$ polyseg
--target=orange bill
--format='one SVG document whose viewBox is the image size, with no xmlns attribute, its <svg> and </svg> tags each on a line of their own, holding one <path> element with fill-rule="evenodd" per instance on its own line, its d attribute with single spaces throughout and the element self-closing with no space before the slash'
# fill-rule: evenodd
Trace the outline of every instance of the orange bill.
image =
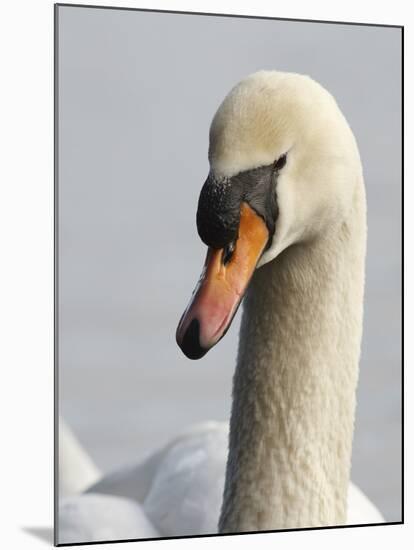
<svg viewBox="0 0 414 550">
<path fill-rule="evenodd" d="M 264 221 L 247 203 L 242 203 L 238 238 L 235 244 L 234 250 L 231 255 L 224 249 L 215 249 L 209 248 L 202 273 L 188 305 L 178 325 L 176 336 L 177 342 L 185 355 L 191 359 L 199 359 L 225 335 L 238 308 L 269 238 L 268 230 Z"/>
</svg>

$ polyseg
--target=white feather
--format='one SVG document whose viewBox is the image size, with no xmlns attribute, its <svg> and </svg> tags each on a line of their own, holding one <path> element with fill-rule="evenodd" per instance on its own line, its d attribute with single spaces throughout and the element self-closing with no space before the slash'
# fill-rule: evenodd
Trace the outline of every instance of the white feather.
<svg viewBox="0 0 414 550">
<path fill-rule="evenodd" d="M 59 510 L 59 542 L 65 542 L 109 540 L 132 538 L 146 538 L 156 536 L 174 536 L 218 533 L 218 522 L 222 499 L 228 447 L 228 424 L 224 422 L 207 422 L 192 426 L 168 444 L 151 455 L 141 464 L 119 469 L 107 475 L 88 489 L 87 493 L 62 499 Z M 347 525 L 385 522 L 382 515 L 357 486 L 351 483 L 349 487 Z"/>
<path fill-rule="evenodd" d="M 59 495 L 65 496 L 79 493 L 95 482 L 101 477 L 101 473 L 79 442 L 66 422 L 60 416 L 59 421 L 58 443 L 59 441 L 59 460 L 58 464 L 59 478 Z"/>
<path fill-rule="evenodd" d="M 137 503 L 127 499 L 107 495 L 85 494 L 80 496 L 70 496 L 62 498 L 59 509 L 58 540 L 60 544 L 68 543 L 95 542 L 142 538 L 154 538 L 160 536 L 151 524 L 142 509 Z"/>
</svg>

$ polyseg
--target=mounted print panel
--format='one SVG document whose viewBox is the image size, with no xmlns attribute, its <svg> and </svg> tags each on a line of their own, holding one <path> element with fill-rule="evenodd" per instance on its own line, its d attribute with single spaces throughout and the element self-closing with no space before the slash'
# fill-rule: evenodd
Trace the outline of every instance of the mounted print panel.
<svg viewBox="0 0 414 550">
<path fill-rule="evenodd" d="M 56 231 L 57 237 L 56 396 L 58 445 L 55 536 L 57 545 L 402 522 L 401 206 L 402 202 L 401 84 L 402 28 L 398 27 L 56 5 Z"/>
</svg>

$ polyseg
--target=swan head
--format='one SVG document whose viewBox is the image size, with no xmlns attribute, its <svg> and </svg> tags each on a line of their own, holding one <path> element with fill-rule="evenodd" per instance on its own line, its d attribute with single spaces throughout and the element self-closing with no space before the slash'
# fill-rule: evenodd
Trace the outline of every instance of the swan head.
<svg viewBox="0 0 414 550">
<path fill-rule="evenodd" d="M 354 136 L 333 97 L 320 85 L 307 76 L 273 71 L 261 71 L 251 75 L 236 85 L 225 98 L 216 113 L 211 124 L 209 153 L 210 171 L 201 191 L 197 211 L 197 226 L 200 237 L 209 248 L 204 268 L 198 284 L 177 328 L 177 343 L 189 358 L 196 359 L 201 357 L 224 336 L 240 303 L 255 269 L 273 260 L 284 250 L 295 243 L 310 241 L 330 231 L 345 219 L 351 207 L 355 188 L 361 180 L 361 166 Z"/>
</svg>

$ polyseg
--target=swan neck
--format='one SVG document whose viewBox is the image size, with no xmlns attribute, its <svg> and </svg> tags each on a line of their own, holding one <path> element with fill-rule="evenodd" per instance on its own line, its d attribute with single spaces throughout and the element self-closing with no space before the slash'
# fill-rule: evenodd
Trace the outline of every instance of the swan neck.
<svg viewBox="0 0 414 550">
<path fill-rule="evenodd" d="M 229 449 L 224 496 L 219 526 L 220 532 L 255 531 L 343 524 L 346 520 L 347 493 L 349 481 L 356 391 L 361 337 L 365 247 L 365 203 L 363 194 L 356 199 L 349 221 L 330 231 L 328 236 L 309 243 L 290 247 L 276 259 L 256 271 L 245 301 L 240 333 L 238 360 L 233 382 L 233 402 L 231 415 Z"/>
</svg>

